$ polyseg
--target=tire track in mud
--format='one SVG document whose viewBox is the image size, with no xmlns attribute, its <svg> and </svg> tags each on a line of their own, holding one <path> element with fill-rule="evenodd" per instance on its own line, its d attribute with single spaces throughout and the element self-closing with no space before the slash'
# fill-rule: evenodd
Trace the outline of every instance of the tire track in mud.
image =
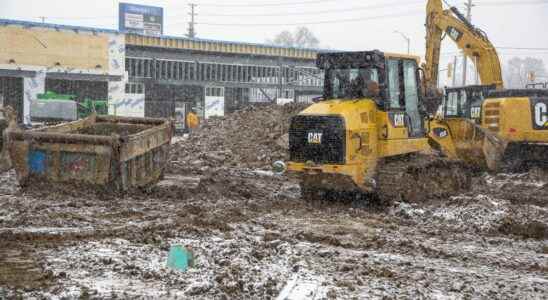
<svg viewBox="0 0 548 300">
<path fill-rule="evenodd" d="M 63 296 L 72 297 L 87 296 L 99 298 L 142 296 L 169 298 L 274 298 L 290 278 L 305 278 L 318 284 L 327 298 L 393 298 L 395 294 L 405 298 L 504 298 L 539 299 L 548 297 L 548 243 L 543 231 L 547 223 L 546 200 L 543 193 L 547 182 L 533 173 L 518 175 L 484 175 L 474 179 L 474 189 L 460 196 L 410 205 L 401 203 L 383 208 L 337 199 L 330 201 L 301 201 L 297 181 L 293 178 L 276 176 L 267 171 L 270 160 L 287 155 L 279 144 L 272 154 L 267 153 L 283 134 L 284 127 L 260 133 L 261 118 L 269 118 L 270 122 L 280 122 L 293 113 L 287 110 L 248 121 L 257 112 L 247 111 L 237 116 L 238 120 L 218 120 L 220 131 L 211 126 L 186 144 L 174 146 L 173 167 L 166 175 L 184 177 L 181 182 L 123 195 L 106 195 L 77 190 L 63 191 L 45 187 L 37 191 L 19 191 L 13 173 L 0 178 L 0 227 L 0 239 L 10 242 L 0 245 L 0 286 L 28 285 L 21 295 L 39 297 Z M 198 266 L 185 274 L 164 268 L 170 244 L 190 245 L 197 255 Z M 249 138 L 231 124 L 244 124 L 257 138 Z M 540 234 L 528 236 L 530 222 L 539 222 Z M 238 135 L 238 141 L 232 142 L 217 135 Z M 29 270 L 27 279 L 21 276 L 20 268 Z M 11 287 L 7 298 L 16 294 Z M 231 152 L 221 151 L 227 144 Z M 242 144 L 245 151 L 237 153 Z M 243 167 L 261 167 L 256 170 Z"/>
</svg>

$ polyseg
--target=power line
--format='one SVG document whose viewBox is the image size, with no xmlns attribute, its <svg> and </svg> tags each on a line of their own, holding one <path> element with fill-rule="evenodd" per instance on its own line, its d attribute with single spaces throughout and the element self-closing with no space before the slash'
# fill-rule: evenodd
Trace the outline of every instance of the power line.
<svg viewBox="0 0 548 300">
<path fill-rule="evenodd" d="M 261 14 L 263 13 L 255 14 L 201 14 L 205 16 L 224 17 L 256 17 L 279 16 L 289 16 L 310 15 L 314 15 L 323 14 L 344 12 L 353 11 L 367 10 L 372 9 L 385 8 L 396 7 L 396 6 L 400 7 L 404 5 L 412 5 L 421 4 L 425 1 L 413 1 L 415 2 L 403 3 L 397 3 L 383 4 L 364 6 L 333 10 L 323 10 L 317 11 L 297 12 L 281 13 L 277 13 Z"/>
<path fill-rule="evenodd" d="M 221 16 L 234 17 L 251 17 L 255 16 L 259 17 L 270 16 L 279 16 L 325 14 L 332 12 L 340 12 L 355 11 L 385 7 L 420 4 L 425 1 L 414 1 L 412 2 L 400 2 L 388 4 L 381 4 L 361 7 L 357 7 L 337 10 L 328 10 L 304 12 L 275 13 L 269 14 L 201 14 L 204 16 L 223 17 Z M 318 0 L 314 1 L 288 2 L 281 3 L 245 4 L 231 4 L 197 3 L 201 6 L 212 7 L 252 7 L 275 6 L 289 6 L 327 2 L 335 2 L 335 0 Z M 509 6 L 514 5 L 518 6 L 523 5 L 537 5 L 548 4 L 547 0 L 532 0 L 528 1 L 521 1 L 517 2 L 509 1 L 488 1 L 477 3 L 476 6 Z M 93 20 L 117 18 L 117 16 L 113 15 L 111 16 L 74 17 L 67 17 L 45 16 L 45 18 L 55 20 Z M 170 17 L 179 17 L 182 15 L 174 15 Z M 43 17 L 35 17 L 40 19 Z"/>
<path fill-rule="evenodd" d="M 510 6 L 517 5 L 515 6 L 527 5 L 548 4 L 548 1 L 544 0 L 532 0 L 528 1 L 489 1 L 481 2 L 476 5 L 481 6 Z"/>
<path fill-rule="evenodd" d="M 230 4 L 208 3 L 196 3 L 201 6 L 226 7 L 257 7 L 290 6 L 294 6 L 301 5 L 322 3 L 329 2 L 336 2 L 336 0 L 313 0 L 309 1 L 278 2 L 262 3 L 234 3 Z M 528 0 L 524 1 L 485 1 L 477 5 L 520 5 L 543 4 L 548 4 L 548 1 L 544 0 Z M 401 2 L 400 2 L 402 4 L 406 4 Z"/>
<path fill-rule="evenodd" d="M 215 26 L 286 26 L 309 25 L 323 24 L 342 23 L 355 22 L 373 20 L 378 19 L 398 17 L 402 17 L 418 15 L 422 15 L 424 13 L 421 11 L 417 11 L 415 12 L 411 12 L 395 14 L 377 15 L 377 16 L 357 18 L 344 19 L 332 20 L 316 21 L 306 22 L 284 23 L 258 23 L 254 24 L 248 23 L 203 23 L 196 23 L 200 25 Z"/>
<path fill-rule="evenodd" d="M 264 7 L 287 6 L 294 6 L 310 4 L 314 4 L 328 2 L 335 2 L 338 0 L 313 0 L 311 1 L 297 1 L 289 2 L 267 3 L 253 3 L 255 4 L 247 3 L 248 4 L 240 3 L 233 4 L 213 3 L 196 3 L 201 6 L 226 7 Z"/>
<path fill-rule="evenodd" d="M 207 14 L 201 13 L 200 16 L 211 17 L 247 17 L 290 16 L 313 15 L 334 13 L 356 11 L 375 9 L 396 7 L 407 6 L 414 6 L 418 4 L 422 4 L 424 1 L 414 1 L 410 2 L 403 2 L 405 3 L 397 2 L 373 5 L 355 7 L 345 8 L 346 9 L 328 10 L 311 11 L 301 12 L 275 13 L 264 13 L 234 14 L 215 14 L 217 13 Z M 108 19 L 117 18 L 117 16 L 96 16 L 92 17 L 47 17 L 48 19 L 63 20 L 91 20 Z M 175 15 L 170 15 L 169 17 L 177 18 L 187 15 L 185 14 L 179 14 Z M 197 4 L 192 4 L 188 4 L 197 6 Z"/>
<path fill-rule="evenodd" d="M 536 51 L 548 51 L 548 48 L 537 48 L 517 47 L 496 47 L 497 49 L 514 50 L 519 50 Z"/>
</svg>

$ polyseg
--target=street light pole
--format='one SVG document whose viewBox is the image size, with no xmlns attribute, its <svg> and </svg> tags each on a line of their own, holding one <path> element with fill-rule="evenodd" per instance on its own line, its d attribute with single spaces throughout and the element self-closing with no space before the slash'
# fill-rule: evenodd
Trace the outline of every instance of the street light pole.
<svg viewBox="0 0 548 300">
<path fill-rule="evenodd" d="M 395 30 L 394 33 L 398 33 L 399 34 L 406 40 L 407 44 L 407 54 L 410 54 L 410 38 L 408 36 L 401 32 L 397 30 Z"/>
</svg>

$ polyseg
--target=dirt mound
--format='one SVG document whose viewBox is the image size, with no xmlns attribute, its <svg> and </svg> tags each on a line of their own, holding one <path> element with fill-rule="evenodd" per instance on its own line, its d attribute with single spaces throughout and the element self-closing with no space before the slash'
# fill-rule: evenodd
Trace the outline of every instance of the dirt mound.
<svg viewBox="0 0 548 300">
<path fill-rule="evenodd" d="M 536 220 L 528 221 L 519 221 L 511 217 L 507 217 L 502 220 L 502 223 L 499 228 L 499 231 L 504 234 L 512 234 L 524 237 L 525 238 L 532 238 L 541 240 L 544 239 L 548 239 L 548 225 Z"/>
<path fill-rule="evenodd" d="M 273 161 L 288 159 L 288 139 L 287 135 L 291 118 L 309 105 L 303 104 L 287 104 L 282 106 L 277 105 L 251 106 L 221 118 L 213 118 L 206 121 L 199 130 L 192 133 L 188 140 L 173 146 L 172 153 L 173 168 L 183 171 L 199 170 L 204 171 L 212 167 L 226 166 L 246 168 L 269 168 Z"/>
</svg>

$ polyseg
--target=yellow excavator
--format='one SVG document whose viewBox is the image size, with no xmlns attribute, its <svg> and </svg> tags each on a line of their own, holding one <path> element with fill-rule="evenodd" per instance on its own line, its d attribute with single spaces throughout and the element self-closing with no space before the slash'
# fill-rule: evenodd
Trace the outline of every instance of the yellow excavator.
<svg viewBox="0 0 548 300">
<path fill-rule="evenodd" d="M 444 9 L 441 0 L 429 0 L 427 5 L 426 36 L 426 62 L 423 66 L 426 91 L 436 90 L 437 84 L 441 42 L 444 35 L 450 37 L 469 59 L 474 61 L 482 86 L 468 86 L 447 89 L 442 104 L 442 116 L 431 122 L 431 126 L 447 126 L 449 130 L 448 135 L 441 137 L 432 131 L 430 136 L 433 140 L 432 144 L 450 157 L 457 157 L 479 167 L 486 167 L 492 171 L 505 170 L 519 170 L 531 163 L 537 165 L 548 162 L 548 91 L 539 89 L 504 90 L 501 69 L 497 52 L 485 33 L 471 24 L 455 7 Z"/>
<path fill-rule="evenodd" d="M 375 51 L 319 53 L 316 65 L 325 72 L 323 99 L 307 108 L 292 119 L 289 131 L 289 146 L 290 160 L 286 166 L 288 172 L 300 175 L 301 193 L 304 198 L 320 198 L 331 192 L 376 195 L 383 203 L 394 200 L 417 202 L 436 197 L 448 196 L 467 188 L 469 183 L 466 169 L 460 161 L 441 157 L 432 151 L 428 136 L 430 131 L 435 130 L 441 135 L 448 132 L 447 126 L 441 124 L 431 129 L 422 106 L 421 79 L 419 69 L 419 57 Z"/>
</svg>

